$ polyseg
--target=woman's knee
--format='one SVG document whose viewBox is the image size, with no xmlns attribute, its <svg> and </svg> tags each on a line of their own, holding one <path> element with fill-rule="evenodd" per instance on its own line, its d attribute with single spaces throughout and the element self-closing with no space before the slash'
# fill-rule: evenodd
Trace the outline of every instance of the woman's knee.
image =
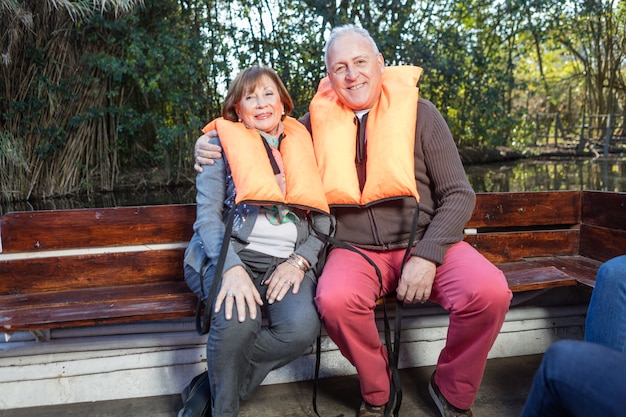
<svg viewBox="0 0 626 417">
<path fill-rule="evenodd" d="M 214 313 L 211 321 L 210 334 L 225 340 L 250 338 L 257 334 L 261 326 L 262 314 L 260 309 L 257 310 L 257 319 L 251 319 L 248 311 L 246 311 L 246 319 L 241 322 L 237 320 L 237 307 L 234 305 L 231 319 L 226 319 L 223 309 L 216 313 Z"/>
<path fill-rule="evenodd" d="M 304 348 L 311 345 L 320 333 L 321 324 L 318 316 L 315 312 L 314 314 L 290 316 L 287 320 L 282 320 L 279 325 L 272 325 L 268 330 L 272 332 L 273 337 L 283 343 Z"/>
</svg>

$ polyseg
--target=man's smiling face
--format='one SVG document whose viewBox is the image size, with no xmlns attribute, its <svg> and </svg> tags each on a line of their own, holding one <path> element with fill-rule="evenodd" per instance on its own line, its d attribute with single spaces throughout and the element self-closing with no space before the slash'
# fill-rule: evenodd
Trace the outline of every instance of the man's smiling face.
<svg viewBox="0 0 626 417">
<path fill-rule="evenodd" d="M 382 75 L 384 71 L 384 61 L 382 55 L 374 51 L 371 43 L 364 37 L 355 33 L 351 33 L 339 37 L 331 43 L 327 56 L 328 64 L 328 74 L 332 87 L 343 103 L 353 110 L 363 110 L 372 108 L 380 96 L 382 89 Z"/>
</svg>

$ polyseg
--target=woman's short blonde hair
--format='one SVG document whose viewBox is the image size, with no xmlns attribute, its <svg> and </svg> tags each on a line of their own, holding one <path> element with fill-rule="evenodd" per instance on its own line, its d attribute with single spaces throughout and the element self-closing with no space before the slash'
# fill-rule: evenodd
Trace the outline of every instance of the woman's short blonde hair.
<svg viewBox="0 0 626 417">
<path fill-rule="evenodd" d="M 235 110 L 235 105 L 247 94 L 254 90 L 262 77 L 268 77 L 275 83 L 278 89 L 280 99 L 283 105 L 284 113 L 281 119 L 290 114 L 294 107 L 293 102 L 287 90 L 279 76 L 272 68 L 264 66 L 251 66 L 239 73 L 231 85 L 227 93 L 224 104 L 222 115 L 225 119 L 236 122 L 239 120 Z"/>
</svg>

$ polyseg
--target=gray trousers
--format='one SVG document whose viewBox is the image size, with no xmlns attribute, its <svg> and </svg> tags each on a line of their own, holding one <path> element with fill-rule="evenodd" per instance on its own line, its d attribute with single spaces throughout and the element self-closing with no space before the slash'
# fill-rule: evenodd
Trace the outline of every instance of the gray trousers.
<svg viewBox="0 0 626 417">
<path fill-rule="evenodd" d="M 267 287 L 259 284 L 272 273 L 281 259 L 249 251 L 242 251 L 240 256 L 262 297 L 265 302 L 264 307 L 258 307 L 256 320 L 251 320 L 248 313 L 245 322 L 239 323 L 235 305 L 232 320 L 225 320 L 223 310 L 212 316 L 207 342 L 207 363 L 213 403 L 212 412 L 213 417 L 234 417 L 238 415 L 240 400 L 247 400 L 270 371 L 294 360 L 311 347 L 320 331 L 320 320 L 314 304 L 316 282 L 312 272 L 307 272 L 297 295 L 289 291 L 283 300 L 268 304 L 265 298 Z M 267 319 L 267 326 L 262 326 L 262 315 Z"/>
</svg>

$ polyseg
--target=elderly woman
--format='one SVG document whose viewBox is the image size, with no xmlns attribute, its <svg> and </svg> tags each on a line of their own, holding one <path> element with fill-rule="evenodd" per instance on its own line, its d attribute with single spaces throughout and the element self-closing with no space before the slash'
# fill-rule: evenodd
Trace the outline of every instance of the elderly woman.
<svg viewBox="0 0 626 417">
<path fill-rule="evenodd" d="M 331 219 L 315 161 L 311 138 L 305 127 L 289 116 L 294 104 L 278 75 L 271 68 L 255 66 L 246 69 L 236 77 L 226 96 L 222 117 L 211 122 L 204 129 L 204 133 L 215 129 L 219 135 L 210 140 L 222 146 L 224 157 L 197 175 L 197 216 L 194 226 L 194 234 L 185 255 L 185 280 L 210 312 L 207 346 L 208 379 L 204 384 L 210 386 L 211 408 L 204 413 L 217 417 L 238 416 L 240 400 L 246 400 L 271 370 L 286 364 L 302 354 L 314 341 L 321 328 L 314 302 L 316 279 L 313 271 L 323 246 L 323 236 L 331 230 Z M 183 395 L 186 405 L 178 416 L 195 416 L 187 398 L 196 387 L 189 387 Z M 262 326 L 262 313 L 267 317 L 267 326 Z"/>
</svg>

